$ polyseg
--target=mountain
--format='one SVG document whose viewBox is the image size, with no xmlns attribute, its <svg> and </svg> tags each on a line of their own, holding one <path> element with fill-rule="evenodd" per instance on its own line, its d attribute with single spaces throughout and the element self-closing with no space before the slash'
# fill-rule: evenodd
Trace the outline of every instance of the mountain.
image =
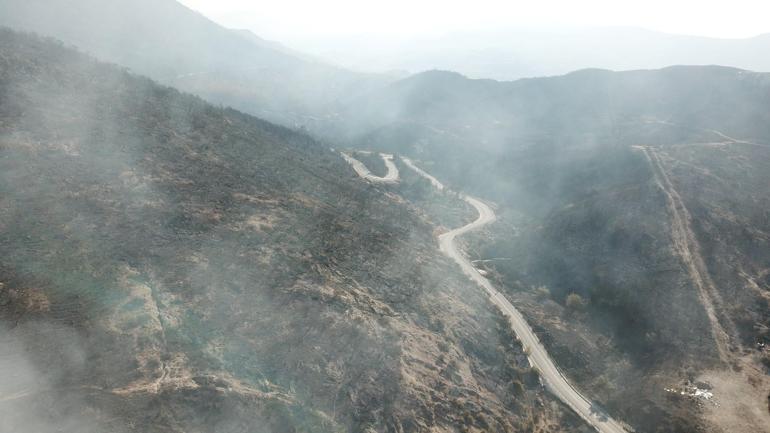
<svg viewBox="0 0 770 433">
<path fill-rule="evenodd" d="M 760 108 L 766 101 L 767 75 L 719 66 L 701 67 L 676 66 L 658 70 L 644 70 L 615 73 L 605 70 L 591 69 L 574 72 L 563 76 L 503 82 L 491 80 L 471 80 L 455 72 L 429 71 L 397 82 L 381 90 L 368 94 L 353 102 L 343 116 L 350 121 L 345 130 L 368 130 L 400 122 L 415 122 L 458 133 L 464 131 L 477 137 L 480 143 L 488 139 L 484 135 L 504 132 L 512 137 L 548 134 L 603 133 L 623 122 L 654 116 L 663 121 L 688 124 L 695 129 L 709 127 L 729 133 L 739 132 L 751 138 L 766 139 L 770 133 L 766 121 L 768 114 Z"/>
<path fill-rule="evenodd" d="M 287 125 L 312 124 L 331 114 L 336 103 L 360 92 L 383 84 L 387 79 L 380 76 L 355 73 L 315 61 L 257 37 L 224 28 L 173 0 L 1 0 L 0 5 L 0 25 L 54 37 L 105 60 L 124 66 L 162 82 L 197 94 L 212 102 L 228 105 Z"/>
<path fill-rule="evenodd" d="M 407 201 L 400 190 L 365 184 L 337 153 L 307 136 L 163 86 L 40 37 L 0 29 L 0 377 L 0 432 L 261 432 L 520 431 L 590 431 L 575 415 L 545 392 L 506 321 L 448 258 L 438 253 L 434 236 L 444 213 L 426 214 Z"/>
<path fill-rule="evenodd" d="M 497 202 L 499 219 L 487 235 L 475 238 L 468 247 L 518 308 L 522 310 L 560 366 L 591 397 L 641 431 L 767 431 L 769 422 L 766 404 L 769 375 L 770 283 L 767 279 L 770 247 L 770 193 L 767 188 L 770 157 L 770 75 L 717 66 L 679 66 L 656 70 L 620 72 L 592 69 L 560 76 L 504 82 L 468 79 L 454 72 L 431 71 L 408 78 L 358 100 L 341 115 L 340 136 L 362 148 L 406 154 L 455 189 Z M 696 388 L 713 393 L 713 401 L 687 396 Z"/>
<path fill-rule="evenodd" d="M 353 38 L 317 38 L 294 41 L 293 46 L 352 69 L 365 71 L 404 70 L 414 73 L 435 69 L 456 71 L 470 77 L 504 80 L 565 74 L 579 69 L 596 68 L 615 70 L 656 69 L 674 65 L 720 65 L 758 71 L 770 71 L 770 60 L 766 54 L 770 48 L 770 34 L 740 39 L 725 39 L 669 34 L 637 28 L 623 27 L 584 28 L 487 30 L 449 33 L 441 36 L 397 40 L 360 36 Z"/>
</svg>

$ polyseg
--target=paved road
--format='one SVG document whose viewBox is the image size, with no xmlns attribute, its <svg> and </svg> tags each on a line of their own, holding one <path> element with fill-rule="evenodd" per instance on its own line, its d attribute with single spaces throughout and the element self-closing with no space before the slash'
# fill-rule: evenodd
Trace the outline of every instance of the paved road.
<svg viewBox="0 0 770 433">
<path fill-rule="evenodd" d="M 359 176 L 369 181 L 377 183 L 396 184 L 399 180 L 399 171 L 394 162 L 393 161 L 393 155 L 381 153 L 380 155 L 385 163 L 387 170 L 385 177 L 379 177 L 372 174 L 364 164 L 347 153 L 341 152 L 343 157 L 354 169 Z"/>
<path fill-rule="evenodd" d="M 626 433 L 632 430 L 611 418 L 571 385 L 557 368 L 544 347 L 519 311 L 500 293 L 494 288 L 490 281 L 480 274 L 458 248 L 455 242 L 457 237 L 495 221 L 495 214 L 491 208 L 478 199 L 464 195 L 461 197 L 478 211 L 479 216 L 474 222 L 443 234 L 439 236 L 440 250 L 455 261 L 461 268 L 463 272 L 484 289 L 493 303 L 509 318 L 512 327 L 528 354 L 529 363 L 539 370 L 542 383 L 556 396 L 560 399 L 600 433 Z M 417 173 L 425 177 L 442 190 L 443 185 L 433 177 L 418 168 Z M 413 162 L 405 159 L 405 164 L 411 168 L 416 168 Z"/>
</svg>

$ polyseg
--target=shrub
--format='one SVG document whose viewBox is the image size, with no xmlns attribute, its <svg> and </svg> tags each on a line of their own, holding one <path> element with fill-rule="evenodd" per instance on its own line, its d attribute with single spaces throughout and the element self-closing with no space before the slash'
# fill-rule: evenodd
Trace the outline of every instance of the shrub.
<svg viewBox="0 0 770 433">
<path fill-rule="evenodd" d="M 578 294 L 573 292 L 568 295 L 565 303 L 568 310 L 573 311 L 579 311 L 586 307 L 586 301 Z"/>
<path fill-rule="evenodd" d="M 550 289 L 546 286 L 539 286 L 534 290 L 536 299 L 540 300 L 541 301 L 551 298 L 551 294 Z"/>
<path fill-rule="evenodd" d="M 521 396 L 524 392 L 524 387 L 522 383 L 518 380 L 513 380 L 510 385 L 510 391 L 513 395 L 517 396 Z"/>
</svg>

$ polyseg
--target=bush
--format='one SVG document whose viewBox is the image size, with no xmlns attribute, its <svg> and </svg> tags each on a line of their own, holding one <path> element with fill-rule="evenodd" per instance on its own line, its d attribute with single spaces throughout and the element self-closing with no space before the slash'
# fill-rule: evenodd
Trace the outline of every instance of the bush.
<svg viewBox="0 0 770 433">
<path fill-rule="evenodd" d="M 551 293 L 550 289 L 546 286 L 540 286 L 535 289 L 535 298 L 541 301 L 552 298 L 551 297 Z"/>
<path fill-rule="evenodd" d="M 585 308 L 587 302 L 578 294 L 573 292 L 568 295 L 565 303 L 568 310 L 573 311 L 579 311 Z"/>
</svg>

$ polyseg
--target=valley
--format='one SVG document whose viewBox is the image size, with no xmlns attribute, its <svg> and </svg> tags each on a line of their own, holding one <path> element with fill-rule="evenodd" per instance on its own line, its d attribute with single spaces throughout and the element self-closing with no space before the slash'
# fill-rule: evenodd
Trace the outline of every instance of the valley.
<svg viewBox="0 0 770 433">
<path fill-rule="evenodd" d="M 537 369 L 541 383 L 598 431 L 604 433 L 622 433 L 627 431 L 626 427 L 608 417 L 603 411 L 577 391 L 567 380 L 554 364 L 546 350 L 521 314 L 472 264 L 458 248 L 455 242 L 456 238 L 468 232 L 479 229 L 495 221 L 495 214 L 490 207 L 478 199 L 467 196 L 460 197 L 475 208 L 479 215 L 476 220 L 466 225 L 442 234 L 438 238 L 440 250 L 456 262 L 464 274 L 486 291 L 490 300 L 510 322 L 510 326 L 523 347 L 530 364 Z M 421 169 L 409 159 L 403 159 L 405 163 L 439 190 L 443 190 L 444 186 L 437 179 Z M 360 162 L 343 153 L 345 158 L 363 179 L 372 180 L 370 175 Z M 375 178 L 375 181 L 384 182 L 386 180 Z"/>
</svg>

